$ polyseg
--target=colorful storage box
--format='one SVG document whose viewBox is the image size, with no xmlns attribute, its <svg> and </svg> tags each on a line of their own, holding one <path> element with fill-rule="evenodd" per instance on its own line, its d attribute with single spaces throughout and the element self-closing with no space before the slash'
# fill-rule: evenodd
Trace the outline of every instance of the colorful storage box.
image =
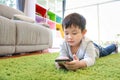
<svg viewBox="0 0 120 80">
<path fill-rule="evenodd" d="M 46 17 L 46 16 L 47 12 L 46 14 L 47 10 L 38 4 L 36 4 L 36 13 L 41 15 L 42 17 Z"/>
<path fill-rule="evenodd" d="M 57 15 L 56 16 L 56 21 L 57 23 L 61 23 L 62 22 L 62 18 Z"/>
<path fill-rule="evenodd" d="M 55 21 L 56 21 L 56 17 L 55 13 L 51 12 L 52 11 L 48 11 L 47 14 L 50 20 Z"/>
</svg>

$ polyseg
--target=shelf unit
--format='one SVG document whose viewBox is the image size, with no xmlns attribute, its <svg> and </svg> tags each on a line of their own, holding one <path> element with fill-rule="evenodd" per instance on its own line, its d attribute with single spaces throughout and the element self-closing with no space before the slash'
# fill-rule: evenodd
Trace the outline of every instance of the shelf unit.
<svg viewBox="0 0 120 80">
<path fill-rule="evenodd" d="M 50 29 L 57 30 L 55 29 L 60 30 L 62 37 L 63 37 L 62 25 L 61 24 L 62 18 L 53 12 L 48 10 L 41 5 L 37 3 L 36 6 L 36 22 L 39 23 L 46 23 L 50 25 Z"/>
</svg>

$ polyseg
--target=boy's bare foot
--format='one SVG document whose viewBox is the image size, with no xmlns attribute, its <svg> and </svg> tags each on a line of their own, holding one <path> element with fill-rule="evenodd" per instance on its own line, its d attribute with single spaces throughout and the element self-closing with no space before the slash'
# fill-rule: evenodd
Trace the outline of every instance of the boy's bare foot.
<svg viewBox="0 0 120 80">
<path fill-rule="evenodd" d="M 118 44 L 114 44 L 116 45 L 116 48 L 115 53 L 118 53 Z"/>
</svg>

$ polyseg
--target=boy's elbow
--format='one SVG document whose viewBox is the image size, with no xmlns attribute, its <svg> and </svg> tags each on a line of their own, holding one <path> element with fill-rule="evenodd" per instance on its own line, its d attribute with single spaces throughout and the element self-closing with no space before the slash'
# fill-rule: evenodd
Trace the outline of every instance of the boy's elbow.
<svg viewBox="0 0 120 80">
<path fill-rule="evenodd" d="M 90 59 L 85 59 L 85 60 L 87 67 L 92 66 L 95 64 L 95 59 L 94 59 L 88 58 Z"/>
</svg>

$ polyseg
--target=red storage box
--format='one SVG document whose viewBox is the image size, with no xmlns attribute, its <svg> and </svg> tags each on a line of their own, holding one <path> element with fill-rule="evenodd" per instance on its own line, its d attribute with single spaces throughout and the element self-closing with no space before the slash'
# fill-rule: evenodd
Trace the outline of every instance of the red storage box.
<svg viewBox="0 0 120 80">
<path fill-rule="evenodd" d="M 36 4 L 36 13 L 41 15 L 42 17 L 46 17 L 46 14 L 47 10 L 38 4 Z"/>
</svg>

